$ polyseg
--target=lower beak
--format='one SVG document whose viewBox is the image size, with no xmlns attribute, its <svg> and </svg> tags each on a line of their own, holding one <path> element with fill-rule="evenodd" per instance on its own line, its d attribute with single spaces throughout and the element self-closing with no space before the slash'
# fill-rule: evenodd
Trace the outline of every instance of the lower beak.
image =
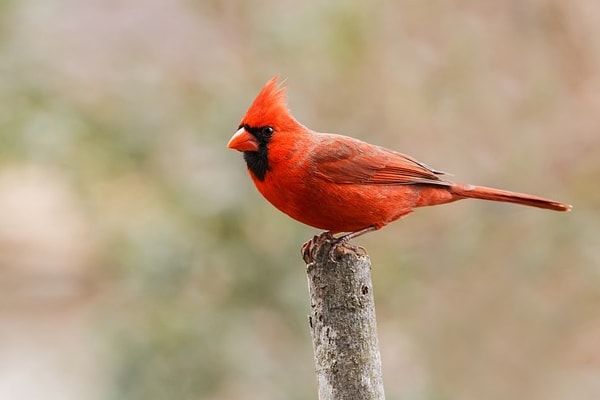
<svg viewBox="0 0 600 400">
<path fill-rule="evenodd" d="M 240 151 L 250 151 L 257 152 L 259 147 L 257 141 L 255 137 L 249 133 L 242 127 L 234 134 L 230 140 L 227 145 L 228 148 Z"/>
</svg>

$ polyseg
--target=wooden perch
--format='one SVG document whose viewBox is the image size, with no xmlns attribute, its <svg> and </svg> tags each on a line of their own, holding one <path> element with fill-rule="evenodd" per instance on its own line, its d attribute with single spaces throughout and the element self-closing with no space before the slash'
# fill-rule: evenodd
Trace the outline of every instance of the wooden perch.
<svg viewBox="0 0 600 400">
<path fill-rule="evenodd" d="M 304 259 L 307 264 L 307 272 L 311 309 L 309 320 L 313 345 L 319 396 L 319 400 L 379 400 L 385 398 L 383 387 L 381 361 L 376 330 L 375 308 L 370 270 L 371 266 L 369 257 L 365 254 L 359 254 L 351 246 L 338 245 L 335 250 L 336 261 L 331 260 L 329 254 L 332 238 L 330 234 L 325 233 L 304 244 L 303 250 Z"/>
</svg>

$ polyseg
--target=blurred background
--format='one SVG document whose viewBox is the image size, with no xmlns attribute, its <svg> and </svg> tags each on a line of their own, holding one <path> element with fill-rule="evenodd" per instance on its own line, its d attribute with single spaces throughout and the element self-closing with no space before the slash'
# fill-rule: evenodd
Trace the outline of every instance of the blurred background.
<svg viewBox="0 0 600 400">
<path fill-rule="evenodd" d="M 514 0 L 500 2 L 378 1 L 220 1 L 160 0 L 58 1 L 4 0 L 0 5 L 0 399 L 315 399 L 317 393 L 307 315 L 310 307 L 300 245 L 318 231 L 289 220 L 261 198 L 248 178 L 241 155 L 224 147 L 262 84 L 278 72 L 287 79 L 290 108 L 299 121 L 316 130 L 341 133 L 405 152 L 466 182 L 529 192 L 574 204 L 574 212 L 567 214 L 487 202 L 467 201 L 419 211 L 379 232 L 357 239 L 371 255 L 387 399 L 600 399 L 600 127 L 600 1 Z"/>
</svg>

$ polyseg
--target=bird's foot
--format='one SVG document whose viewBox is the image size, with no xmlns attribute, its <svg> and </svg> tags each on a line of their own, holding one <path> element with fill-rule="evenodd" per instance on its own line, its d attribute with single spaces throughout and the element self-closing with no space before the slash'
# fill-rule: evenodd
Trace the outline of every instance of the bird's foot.
<svg viewBox="0 0 600 400">
<path fill-rule="evenodd" d="M 326 242 L 331 243 L 337 239 L 328 231 L 326 231 L 318 235 L 316 235 L 311 239 L 302 245 L 301 251 L 304 260 L 306 264 L 312 263 L 316 257 L 321 246 Z"/>
<path fill-rule="evenodd" d="M 338 238 L 334 238 L 330 243 L 330 248 L 328 252 L 328 256 L 330 261 L 334 262 L 340 258 L 349 251 L 353 252 L 360 255 L 368 255 L 364 247 L 351 245 L 349 243 L 353 236 L 349 235 L 344 235 Z"/>
<path fill-rule="evenodd" d="M 330 261 L 334 262 L 349 251 L 356 253 L 363 256 L 367 254 L 363 246 L 354 246 L 349 244 L 349 241 L 356 235 L 350 234 L 343 235 L 337 238 L 332 235 L 328 230 L 319 235 L 314 237 L 303 245 L 301 249 L 304 261 L 308 264 L 314 261 L 322 245 L 326 243 L 329 243 L 328 257 Z"/>
</svg>

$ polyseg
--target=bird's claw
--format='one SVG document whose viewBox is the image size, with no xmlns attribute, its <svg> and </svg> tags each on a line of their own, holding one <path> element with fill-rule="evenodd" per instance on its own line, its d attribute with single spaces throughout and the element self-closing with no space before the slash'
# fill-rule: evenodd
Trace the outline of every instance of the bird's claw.
<svg viewBox="0 0 600 400">
<path fill-rule="evenodd" d="M 348 241 L 343 237 L 339 238 L 333 238 L 330 243 L 330 247 L 328 253 L 328 257 L 331 262 L 335 262 L 345 254 L 346 245 Z"/>
<path fill-rule="evenodd" d="M 314 251 L 316 247 L 316 242 L 318 237 L 315 235 L 314 237 L 303 244 L 301 248 L 301 252 L 304 260 L 306 264 L 310 264 L 314 259 L 315 253 Z"/>
<path fill-rule="evenodd" d="M 317 256 L 318 251 L 322 245 L 326 242 L 331 243 L 336 240 L 330 232 L 326 231 L 319 235 L 316 235 L 311 239 L 302 245 L 301 251 L 304 260 L 306 264 L 312 263 Z"/>
<path fill-rule="evenodd" d="M 326 243 L 329 245 L 329 249 L 327 253 L 329 261 L 335 262 L 350 251 L 362 256 L 366 256 L 367 253 L 363 246 L 354 246 L 349 244 L 351 237 L 347 235 L 335 238 L 330 232 L 326 231 L 303 244 L 301 251 L 304 260 L 306 264 L 312 263 L 317 256 L 322 245 Z"/>
</svg>

